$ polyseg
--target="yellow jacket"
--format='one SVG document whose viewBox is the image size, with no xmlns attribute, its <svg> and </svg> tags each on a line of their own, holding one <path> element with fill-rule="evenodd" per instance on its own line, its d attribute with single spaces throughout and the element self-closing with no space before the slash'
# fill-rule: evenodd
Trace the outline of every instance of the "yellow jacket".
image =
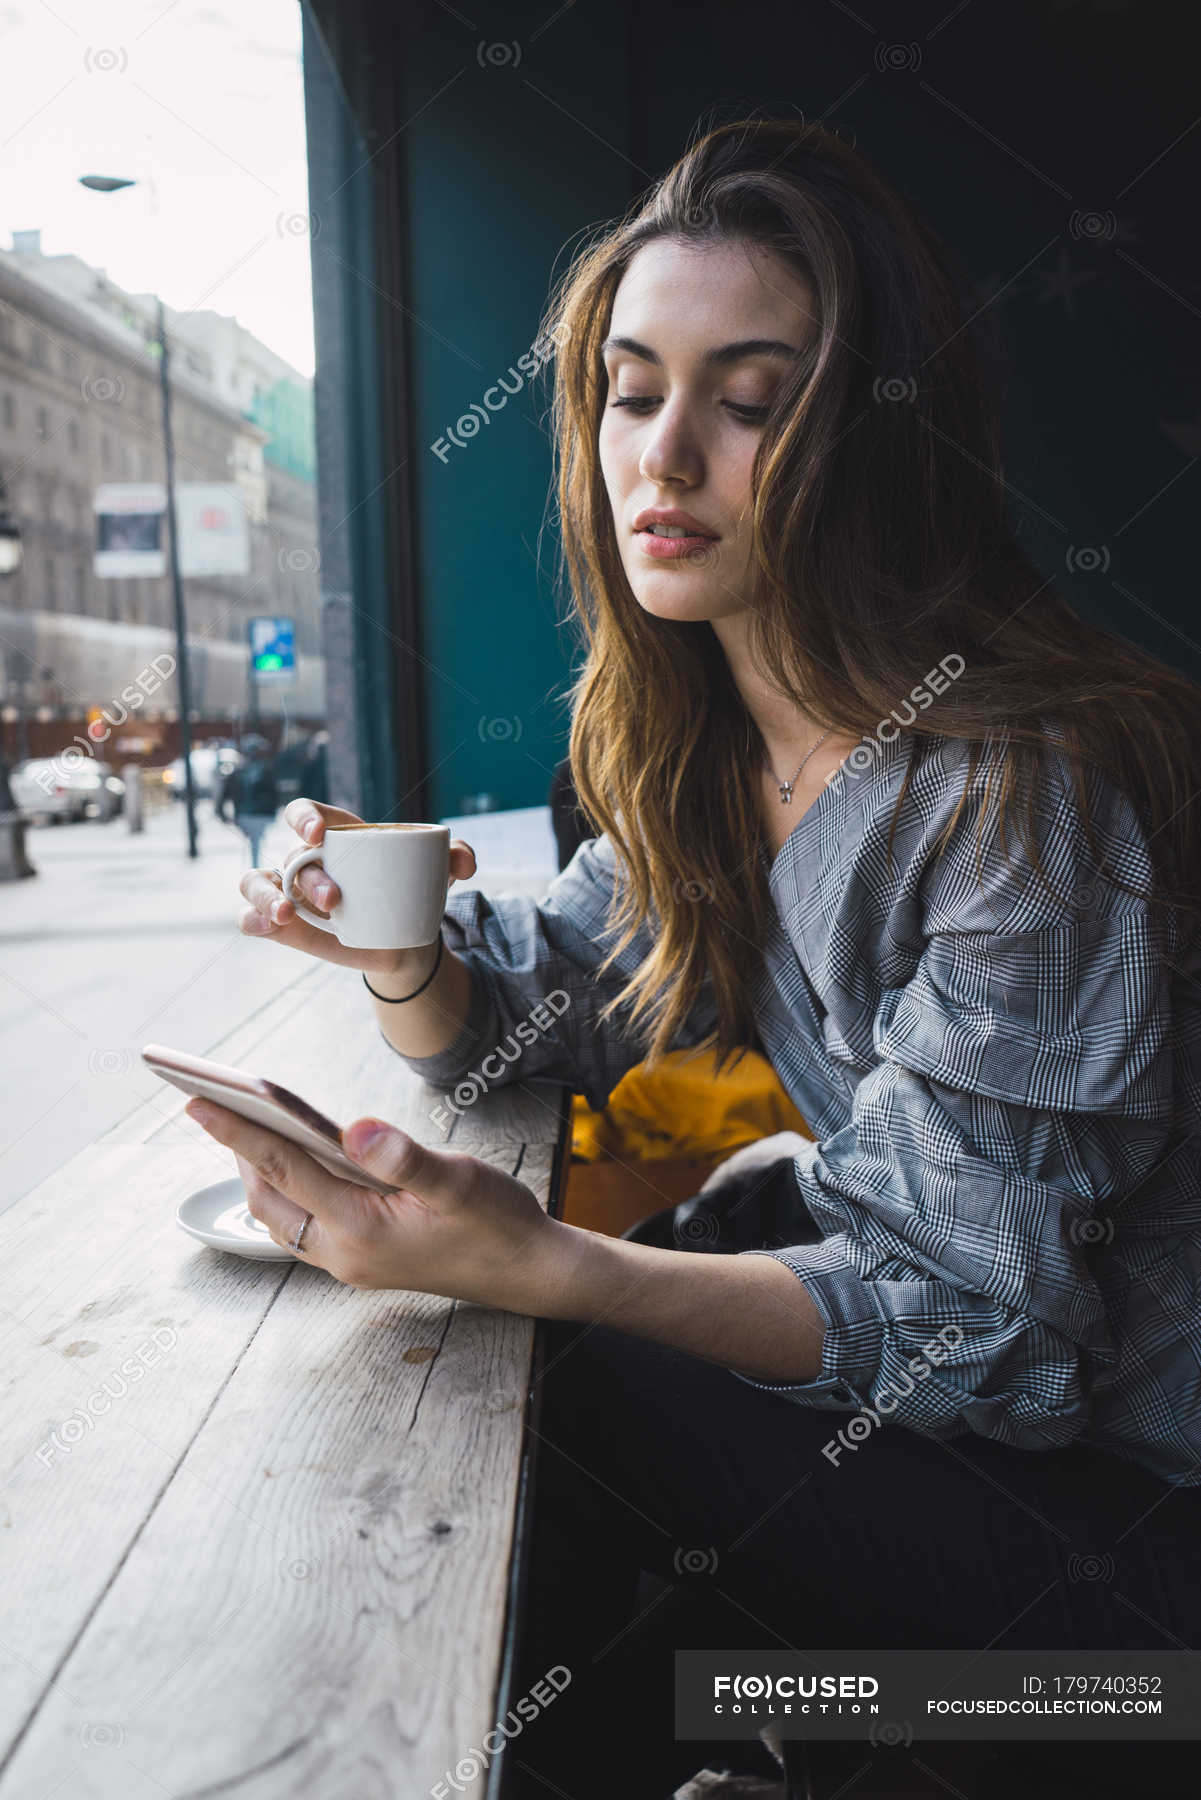
<svg viewBox="0 0 1201 1800">
<path fill-rule="evenodd" d="M 614 1088 L 604 1112 L 592 1112 L 581 1095 L 574 1096 L 572 1155 L 590 1162 L 616 1157 L 647 1161 L 711 1157 L 729 1153 L 759 1139 L 788 1129 L 813 1137 L 770 1064 L 759 1052 L 748 1049 L 736 1066 L 716 1076 L 716 1052 L 673 1051 L 651 1072 L 641 1063 L 630 1069 Z"/>
</svg>

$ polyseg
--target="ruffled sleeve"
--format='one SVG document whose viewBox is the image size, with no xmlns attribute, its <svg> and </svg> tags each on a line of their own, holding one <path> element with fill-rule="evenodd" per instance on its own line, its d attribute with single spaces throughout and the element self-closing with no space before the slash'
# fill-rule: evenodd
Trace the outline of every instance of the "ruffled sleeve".
<svg viewBox="0 0 1201 1800">
<path fill-rule="evenodd" d="M 1045 819 L 1047 842 L 1089 905 L 1068 908 L 1033 895 L 1030 870 L 985 857 L 983 890 L 975 887 L 974 805 L 940 863 L 921 883 L 922 946 L 909 980 L 883 995 L 872 1029 L 878 1060 L 857 1084 L 849 1124 L 795 1158 L 799 1192 L 823 1233 L 821 1242 L 764 1250 L 795 1271 L 827 1325 L 819 1375 L 808 1383 L 757 1382 L 803 1404 L 891 1419 L 940 1438 L 971 1430 L 1031 1449 L 1065 1445 L 1085 1427 L 1093 1393 L 1114 1374 L 1118 1356 L 1093 1264 L 1106 1212 L 1154 1168 L 1173 1122 L 1170 991 L 1162 924 L 1152 922 L 1143 902 L 1104 883 L 1086 860 L 1071 801 Z M 1127 868 L 1146 851 L 1136 822 L 1113 794 L 1100 810 L 1101 830 L 1115 833 Z"/>
</svg>

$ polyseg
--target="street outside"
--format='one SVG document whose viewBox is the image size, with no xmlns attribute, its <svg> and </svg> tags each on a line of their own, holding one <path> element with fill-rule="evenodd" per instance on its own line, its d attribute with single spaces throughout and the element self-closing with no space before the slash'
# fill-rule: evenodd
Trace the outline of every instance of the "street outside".
<svg viewBox="0 0 1201 1800">
<path fill-rule="evenodd" d="M 180 804 L 148 817 L 142 834 L 130 834 L 123 819 L 27 829 L 26 846 L 38 875 L 0 885 L 0 938 L 3 942 L 0 1020 L 6 1076 L 0 1095 L 0 1210 L 10 1204 L 149 1096 L 158 1084 L 140 1062 L 139 1049 L 150 1040 L 205 1054 L 227 1031 L 287 985 L 299 965 L 295 953 L 241 936 L 238 878 L 250 862 L 247 841 L 203 802 L 198 810 L 200 857 L 187 859 L 185 810 Z M 297 840 L 279 818 L 264 844 L 265 859 Z"/>
<path fill-rule="evenodd" d="M 161 1087 L 140 1061 L 140 1049 L 150 1040 L 204 1055 L 310 965 L 294 951 L 240 934 L 238 880 L 250 863 L 248 843 L 232 825 L 218 822 L 208 801 L 198 806 L 199 857 L 188 859 L 185 810 L 181 803 L 147 816 L 144 832 L 131 835 L 123 818 L 27 829 L 26 845 L 37 876 L 0 884 L 0 1036 L 6 1078 L 0 1091 L 0 1212 Z M 548 808 L 535 808 L 444 821 L 476 850 L 480 888 L 542 892 L 555 870 Z M 263 840 L 262 862 L 276 866 L 300 841 L 279 815 Z"/>
</svg>

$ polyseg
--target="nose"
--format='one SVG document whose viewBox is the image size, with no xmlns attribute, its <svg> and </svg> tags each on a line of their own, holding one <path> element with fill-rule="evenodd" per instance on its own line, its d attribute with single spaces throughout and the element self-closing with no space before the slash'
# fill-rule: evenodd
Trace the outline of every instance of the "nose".
<svg viewBox="0 0 1201 1800">
<path fill-rule="evenodd" d="M 693 485 L 701 478 L 703 463 L 696 435 L 689 422 L 687 407 L 681 403 L 666 402 L 654 420 L 639 460 L 639 472 L 648 483 L 659 484 L 675 481 Z"/>
</svg>

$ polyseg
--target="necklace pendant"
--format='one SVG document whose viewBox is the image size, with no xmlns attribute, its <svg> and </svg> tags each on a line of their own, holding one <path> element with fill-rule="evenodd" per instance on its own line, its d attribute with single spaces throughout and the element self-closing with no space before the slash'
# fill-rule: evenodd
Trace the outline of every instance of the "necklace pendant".
<svg viewBox="0 0 1201 1800">
<path fill-rule="evenodd" d="M 792 791 L 792 783 L 779 784 L 782 803 L 787 804 L 791 803 Z"/>
</svg>

